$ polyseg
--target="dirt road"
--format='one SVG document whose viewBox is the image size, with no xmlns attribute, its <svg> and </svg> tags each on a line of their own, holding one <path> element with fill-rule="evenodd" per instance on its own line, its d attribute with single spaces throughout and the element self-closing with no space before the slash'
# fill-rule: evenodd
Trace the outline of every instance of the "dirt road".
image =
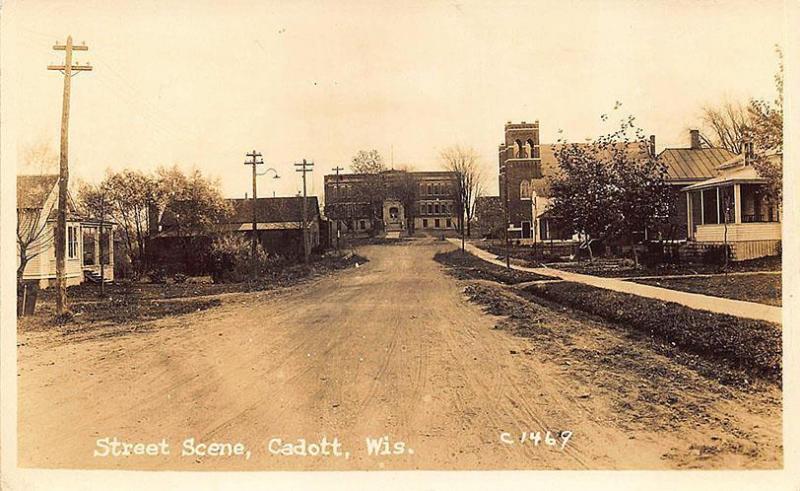
<svg viewBox="0 0 800 491">
<path fill-rule="evenodd" d="M 558 363 L 558 352 L 538 357 L 531 341 L 494 328 L 498 321 L 465 298 L 463 286 L 431 259 L 436 251 L 453 248 L 447 243 L 424 241 L 394 246 L 371 246 L 359 251 L 371 260 L 365 265 L 280 293 L 256 293 L 230 296 L 216 309 L 150 323 L 133 334 L 66 343 L 42 334 L 23 335 L 19 352 L 19 465 L 39 467 L 160 469 L 506 469 L 657 468 L 690 466 L 780 467 L 780 408 L 749 412 L 755 400 L 744 396 L 707 410 L 724 415 L 728 423 L 718 428 L 700 425 L 687 432 L 641 431 L 624 424 L 638 415 L 620 413 L 610 394 L 575 384 L 568 366 Z M 745 439 L 754 430 L 762 444 L 754 456 L 715 461 L 690 449 L 731 433 Z M 116 437 L 127 442 L 168 442 L 170 455 L 111 457 L 94 457 L 98 439 Z M 318 443 L 323 436 L 340 444 L 349 457 L 274 455 L 268 449 L 285 449 L 276 441 L 296 443 L 300 439 Z M 182 442 L 190 437 L 199 442 L 242 442 L 250 453 L 242 456 L 181 456 Z M 368 455 L 365 439 L 384 437 L 405 443 L 404 454 Z M 676 452 L 689 456 L 679 462 L 665 456 Z M 523 432 L 541 432 L 538 445 Z"/>
</svg>

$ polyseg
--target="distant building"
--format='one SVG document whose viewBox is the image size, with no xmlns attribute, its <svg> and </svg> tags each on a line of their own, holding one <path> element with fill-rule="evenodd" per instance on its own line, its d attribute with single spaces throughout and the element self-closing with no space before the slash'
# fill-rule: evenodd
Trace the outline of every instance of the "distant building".
<svg viewBox="0 0 800 491">
<path fill-rule="evenodd" d="M 455 196 L 457 179 L 454 173 L 446 171 L 409 171 L 392 170 L 374 174 L 333 174 L 325 176 L 325 216 L 331 221 L 334 238 L 338 230 L 343 235 L 371 234 L 381 230 L 409 232 L 414 231 L 439 232 L 455 231 L 457 227 Z"/>
<path fill-rule="evenodd" d="M 539 122 L 530 123 L 513 123 L 509 122 L 505 125 L 504 142 L 499 145 L 498 154 L 499 197 L 501 202 L 507 209 L 508 231 L 513 238 L 530 239 L 534 237 L 535 231 L 535 213 L 530 190 L 531 182 L 543 182 L 544 175 L 542 167 L 541 154 L 539 139 Z"/>
<path fill-rule="evenodd" d="M 23 280 L 37 281 L 42 289 L 56 284 L 55 229 L 57 214 L 58 190 L 59 175 L 26 175 L 17 177 L 17 230 L 18 240 L 17 253 L 18 267 L 20 263 L 20 253 L 19 240 L 27 243 L 26 255 L 29 259 L 23 272 Z M 101 261 L 103 265 L 103 276 L 108 282 L 114 279 L 114 261 L 113 232 L 114 224 L 109 220 L 100 221 L 94 218 L 80 215 L 72 198 L 68 194 L 67 205 L 67 221 L 65 257 L 65 278 L 68 286 L 80 284 L 86 279 L 99 282 Z M 104 246 L 101 253 L 101 241 Z"/>
</svg>

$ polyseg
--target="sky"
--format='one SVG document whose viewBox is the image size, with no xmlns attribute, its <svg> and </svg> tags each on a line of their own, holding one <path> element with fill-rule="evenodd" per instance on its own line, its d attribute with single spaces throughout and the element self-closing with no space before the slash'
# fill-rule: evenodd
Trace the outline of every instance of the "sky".
<svg viewBox="0 0 800 491">
<path fill-rule="evenodd" d="M 77 61 L 91 63 L 95 70 L 74 76 L 72 87 L 69 151 L 71 178 L 99 182 L 106 170 L 133 167 L 148 171 L 173 163 L 218 178 L 225 197 L 242 197 L 251 189 L 250 167 L 244 165 L 245 153 L 257 149 L 282 178 L 259 177 L 259 195 L 294 195 L 302 186 L 292 164 L 304 158 L 315 162 L 308 192 L 322 195 L 322 177 L 337 166 L 347 167 L 358 149 L 377 149 L 389 164 L 430 171 L 441 168 L 440 151 L 455 144 L 471 147 L 480 155 L 490 194 L 497 191 L 497 151 L 506 121 L 539 121 L 543 144 L 563 137 L 577 142 L 613 131 L 619 120 L 630 114 L 647 134 L 656 134 L 658 148 L 688 146 L 688 129 L 699 126 L 701 107 L 727 100 L 774 99 L 775 45 L 782 43 L 784 23 L 781 1 L 491 1 L 464 2 L 314 1 L 253 2 L 239 1 L 84 1 L 11 0 L 4 3 L 4 82 L 12 84 L 18 174 L 42 170 L 24 163 L 27 149 L 49 146 L 57 156 L 61 117 L 62 75 L 45 67 L 61 62 L 63 53 L 51 50 L 69 34 L 90 47 L 88 52 L 76 53 Z"/>
</svg>

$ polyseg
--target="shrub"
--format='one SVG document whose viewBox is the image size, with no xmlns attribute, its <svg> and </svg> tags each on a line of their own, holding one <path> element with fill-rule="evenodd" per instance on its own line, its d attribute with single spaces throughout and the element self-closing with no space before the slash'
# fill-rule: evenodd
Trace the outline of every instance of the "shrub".
<svg viewBox="0 0 800 491">
<path fill-rule="evenodd" d="M 173 275 L 173 281 L 176 283 L 185 283 L 189 277 L 185 274 L 181 273 L 177 273 Z"/>
<path fill-rule="evenodd" d="M 782 371 L 782 344 L 780 327 L 768 322 L 741 318 L 693 309 L 677 304 L 570 282 L 532 285 L 525 289 L 527 293 L 578 309 L 618 324 L 626 328 L 642 332 L 699 355 L 723 360 L 756 376 L 780 381 Z"/>
<path fill-rule="evenodd" d="M 162 267 L 156 267 L 148 272 L 148 277 L 151 283 L 158 284 L 162 284 L 166 283 L 166 279 L 167 275 L 166 269 Z"/>
<path fill-rule="evenodd" d="M 272 270 L 285 264 L 285 260 L 276 255 L 268 255 L 261 245 L 257 243 L 256 256 L 252 258 L 252 249 L 251 240 L 240 234 L 227 234 L 215 238 L 211 245 L 211 276 L 214 283 L 235 282 L 244 281 L 252 277 L 254 269 L 257 276 L 262 276 L 267 274 Z"/>
</svg>

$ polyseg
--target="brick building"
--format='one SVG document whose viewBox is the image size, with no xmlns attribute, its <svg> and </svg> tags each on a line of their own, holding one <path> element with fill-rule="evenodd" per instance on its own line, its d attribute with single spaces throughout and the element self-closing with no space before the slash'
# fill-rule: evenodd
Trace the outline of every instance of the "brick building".
<svg viewBox="0 0 800 491">
<path fill-rule="evenodd" d="M 333 229 L 331 237 L 335 237 L 338 229 L 342 235 L 373 234 L 382 231 L 398 231 L 406 233 L 416 231 L 439 232 L 456 231 L 457 211 L 455 205 L 456 177 L 454 173 L 446 171 L 411 171 L 391 170 L 375 174 L 333 174 L 325 176 L 325 215 L 331 222 Z"/>
</svg>

